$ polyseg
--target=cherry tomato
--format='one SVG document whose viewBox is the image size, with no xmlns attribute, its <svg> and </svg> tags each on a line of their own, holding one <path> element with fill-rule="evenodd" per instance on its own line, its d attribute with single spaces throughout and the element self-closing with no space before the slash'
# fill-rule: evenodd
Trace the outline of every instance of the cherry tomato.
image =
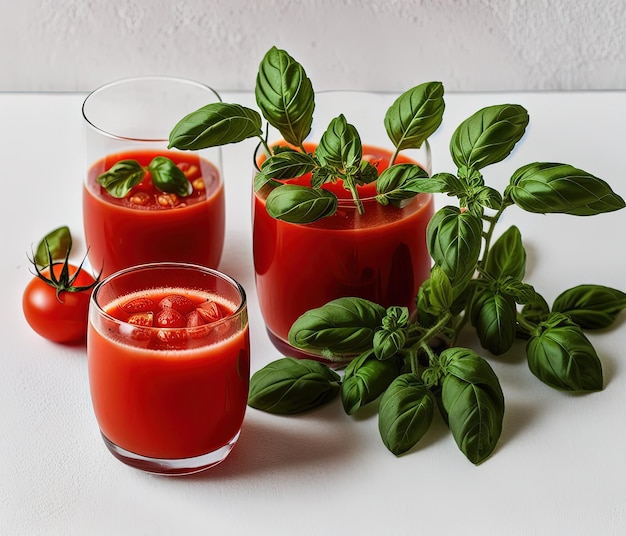
<svg viewBox="0 0 626 536">
<path fill-rule="evenodd" d="M 38 275 L 31 280 L 24 291 L 22 303 L 25 318 L 33 330 L 43 337 L 55 342 L 74 342 L 85 340 L 88 321 L 88 311 L 91 292 L 96 280 L 87 272 L 69 263 L 65 264 L 66 269 L 64 277 L 64 263 L 54 263 L 52 275 L 49 269 L 38 271 Z"/>
</svg>

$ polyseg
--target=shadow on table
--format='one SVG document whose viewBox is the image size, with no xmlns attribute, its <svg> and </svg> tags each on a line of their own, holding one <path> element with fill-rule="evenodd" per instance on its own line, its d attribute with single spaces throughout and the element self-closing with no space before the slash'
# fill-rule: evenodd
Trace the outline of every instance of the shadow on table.
<svg viewBox="0 0 626 536">
<path fill-rule="evenodd" d="M 317 466 L 321 463 L 328 466 L 344 463 L 347 458 L 354 456 L 356 451 L 362 447 L 359 443 L 360 432 L 348 416 L 342 413 L 341 404 L 331 405 L 303 415 L 286 416 L 263 414 L 255 410 L 248 410 L 240 438 L 227 459 L 220 464 L 201 473 L 183 478 L 212 480 L 281 472 L 300 472 L 307 466 Z"/>
</svg>

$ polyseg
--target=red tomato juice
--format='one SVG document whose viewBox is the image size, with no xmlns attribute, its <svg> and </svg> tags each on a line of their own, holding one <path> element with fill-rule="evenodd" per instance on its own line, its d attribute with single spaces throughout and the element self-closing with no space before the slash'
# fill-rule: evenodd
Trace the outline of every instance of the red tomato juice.
<svg viewBox="0 0 626 536">
<path fill-rule="evenodd" d="M 203 292 L 174 288 L 143 291 L 114 300 L 103 308 L 109 317 L 108 321 L 91 321 L 89 325 L 88 344 L 89 379 L 93 406 L 102 434 L 112 443 L 135 454 L 157 459 L 180 459 L 196 457 L 217 450 L 231 441 L 240 431 L 246 407 L 249 382 L 249 335 L 247 325 L 241 330 L 241 324 L 227 323 L 235 305 Z M 210 299 L 217 304 L 225 319 L 201 326 L 205 331 L 182 329 L 164 331 L 185 333 L 185 342 L 181 344 L 179 339 L 171 345 L 155 340 L 156 327 L 146 328 L 126 323 L 130 316 L 119 307 L 135 298 L 147 298 L 156 303 L 170 294 L 186 296 L 197 305 Z M 111 317 L 123 322 L 117 324 Z"/>
<path fill-rule="evenodd" d="M 294 321 L 306 311 L 323 305 L 333 299 L 352 296 L 368 299 L 386 307 L 393 305 L 406 306 L 413 310 L 415 297 L 422 282 L 430 276 L 431 261 L 426 244 L 426 227 L 434 211 L 433 195 L 421 194 L 410 200 L 401 208 L 380 205 L 375 199 L 375 183 L 358 188 L 366 211 L 360 216 L 349 194 L 339 182 L 323 186 L 331 190 L 340 198 L 338 211 L 335 215 L 310 224 L 294 224 L 277 220 L 268 215 L 265 206 L 266 191 L 261 191 L 254 195 L 253 212 L 253 240 L 256 287 L 262 313 L 271 339 L 279 349 L 297 355 L 286 343 L 289 330 Z M 388 164 L 392 154 L 384 149 L 363 145 L 363 156 L 378 166 L 379 174 Z M 310 184 L 310 175 L 287 181 L 292 184 Z M 407 159 L 398 158 L 397 162 L 412 162 Z"/>
<path fill-rule="evenodd" d="M 171 151 L 137 150 L 109 155 L 93 164 L 89 170 L 83 190 L 83 222 L 90 263 L 95 270 L 103 269 L 103 277 L 129 266 L 158 261 L 173 261 L 197 264 L 213 268 L 218 266 L 223 249 L 225 222 L 225 204 L 223 183 L 218 170 L 213 164 L 193 154 Z M 131 193 L 124 199 L 116 199 L 97 183 L 97 176 L 110 169 L 116 162 L 126 159 L 137 160 L 142 166 L 147 166 L 154 156 L 167 156 L 183 169 L 192 184 L 199 179 L 200 188 L 195 188 L 190 196 L 182 198 L 171 195 L 158 195 L 148 178 L 132 189 Z"/>
</svg>

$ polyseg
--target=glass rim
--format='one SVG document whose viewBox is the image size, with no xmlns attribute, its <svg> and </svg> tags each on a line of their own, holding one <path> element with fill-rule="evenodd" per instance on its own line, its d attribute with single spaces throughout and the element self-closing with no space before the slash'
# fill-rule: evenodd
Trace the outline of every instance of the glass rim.
<svg viewBox="0 0 626 536">
<path fill-rule="evenodd" d="M 139 327 L 143 330 L 150 330 L 179 331 L 182 329 L 194 329 L 194 328 L 143 326 L 137 326 L 114 317 L 104 310 L 97 300 L 97 296 L 103 286 L 112 280 L 130 273 L 154 269 L 180 269 L 198 271 L 211 275 L 224 281 L 236 289 L 242 301 L 233 312 L 227 316 L 209 324 L 212 326 L 218 326 L 242 315 L 247 308 L 247 299 L 246 292 L 242 285 L 232 277 L 218 270 L 196 264 L 167 261 L 141 264 L 122 269 L 109 275 L 97 283 L 93 289 L 90 300 L 99 316 L 115 324 Z"/>
<path fill-rule="evenodd" d="M 218 102 L 222 102 L 221 96 L 215 89 L 201 82 L 188 78 L 176 76 L 162 75 L 146 75 L 144 76 L 124 77 L 106 83 L 100 86 L 88 93 L 83 102 L 81 108 L 82 117 L 90 128 L 103 135 L 113 139 L 129 142 L 152 142 L 161 143 L 169 141 L 167 138 L 141 138 L 119 135 L 97 126 L 88 116 L 86 109 L 91 99 L 108 90 L 127 84 L 141 82 L 179 82 L 187 86 L 208 91 L 216 97 Z"/>
</svg>

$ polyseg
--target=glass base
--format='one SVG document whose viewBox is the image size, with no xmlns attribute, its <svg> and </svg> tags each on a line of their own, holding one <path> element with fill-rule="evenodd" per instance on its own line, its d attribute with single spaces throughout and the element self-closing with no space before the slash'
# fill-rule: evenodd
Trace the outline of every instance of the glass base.
<svg viewBox="0 0 626 536">
<path fill-rule="evenodd" d="M 266 328 L 267 333 L 270 340 L 277 350 L 283 355 L 287 357 L 291 357 L 301 359 L 310 359 L 321 362 L 329 366 L 329 367 L 338 369 L 344 367 L 352 360 L 354 356 L 352 356 L 342 359 L 336 361 L 327 359 L 318 354 L 309 353 L 300 349 L 295 348 L 278 336 L 273 333 L 269 328 Z"/>
<path fill-rule="evenodd" d="M 227 444 L 216 450 L 196 457 L 177 459 L 163 459 L 146 457 L 126 450 L 116 445 L 101 434 L 104 441 L 109 450 L 117 459 L 134 468 L 142 470 L 146 472 L 161 475 L 169 475 L 174 476 L 187 475 L 203 471 L 220 463 L 226 458 L 239 438 L 240 432 L 227 443 Z"/>
</svg>

